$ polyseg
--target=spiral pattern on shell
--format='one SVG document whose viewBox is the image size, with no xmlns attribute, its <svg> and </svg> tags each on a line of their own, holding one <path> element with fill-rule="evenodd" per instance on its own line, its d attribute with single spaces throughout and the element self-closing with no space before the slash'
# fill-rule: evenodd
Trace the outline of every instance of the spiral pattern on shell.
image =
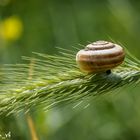
<svg viewBox="0 0 140 140">
<path fill-rule="evenodd" d="M 96 41 L 86 46 L 85 49 L 79 51 L 76 56 L 76 61 L 78 65 L 81 70 L 90 73 L 95 73 L 109 70 L 119 65 L 124 61 L 125 55 L 124 49 L 120 46 L 120 45 L 105 41 Z"/>
</svg>

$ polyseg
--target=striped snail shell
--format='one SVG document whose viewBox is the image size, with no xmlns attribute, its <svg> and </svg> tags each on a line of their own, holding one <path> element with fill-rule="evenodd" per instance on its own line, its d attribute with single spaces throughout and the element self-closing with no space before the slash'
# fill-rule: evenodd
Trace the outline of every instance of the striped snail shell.
<svg viewBox="0 0 140 140">
<path fill-rule="evenodd" d="M 122 63 L 125 57 L 125 53 L 123 49 L 120 45 L 116 44 L 106 41 L 96 41 L 86 46 L 85 49 L 80 50 L 77 54 L 76 57 L 76 61 L 78 65 L 81 70 L 86 72 L 89 73 L 93 73 L 104 72 L 112 69 L 113 68 L 114 68 Z"/>
</svg>

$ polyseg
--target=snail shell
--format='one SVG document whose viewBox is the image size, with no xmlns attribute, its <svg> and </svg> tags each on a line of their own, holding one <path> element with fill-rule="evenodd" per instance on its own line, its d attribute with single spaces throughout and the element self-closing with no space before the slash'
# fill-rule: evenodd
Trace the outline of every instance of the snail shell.
<svg viewBox="0 0 140 140">
<path fill-rule="evenodd" d="M 121 64 L 123 61 L 125 57 L 125 53 L 123 49 L 120 45 L 105 41 L 96 41 L 86 46 L 85 49 L 79 51 L 76 56 L 76 61 L 78 65 L 81 70 L 90 73 L 96 73 L 105 71 L 110 70 L 115 67 Z"/>
</svg>

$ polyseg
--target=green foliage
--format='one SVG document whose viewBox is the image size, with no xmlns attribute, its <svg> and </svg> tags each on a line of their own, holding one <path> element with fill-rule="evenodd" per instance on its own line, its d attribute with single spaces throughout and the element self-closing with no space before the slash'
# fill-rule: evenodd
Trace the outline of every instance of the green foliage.
<svg viewBox="0 0 140 140">
<path fill-rule="evenodd" d="M 50 55 L 39 53 L 34 53 L 34 57 L 30 58 L 31 57 L 22 57 L 30 63 L 26 64 L 7 65 L 1 69 L 0 76 L 1 74 L 0 89 L 0 115 L 8 115 L 12 113 L 18 113 L 22 110 L 28 112 L 32 107 L 37 106 L 42 106 L 46 110 L 54 106 L 64 103 L 68 104 L 69 103 L 85 100 L 104 93 L 110 92 L 118 88 L 122 88 L 126 85 L 134 83 L 136 84 L 139 83 L 140 75 L 140 61 L 133 56 L 131 56 L 127 51 L 127 56 L 124 64 L 113 70 L 111 74 L 104 73 L 96 74 L 90 74 L 82 73 L 77 66 L 75 61 L 75 57 L 76 51 L 66 50 L 59 48 L 60 55 Z"/>
</svg>

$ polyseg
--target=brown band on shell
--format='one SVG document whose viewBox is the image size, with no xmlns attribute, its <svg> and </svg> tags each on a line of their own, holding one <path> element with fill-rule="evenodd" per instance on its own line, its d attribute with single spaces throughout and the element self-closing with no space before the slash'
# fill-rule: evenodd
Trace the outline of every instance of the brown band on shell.
<svg viewBox="0 0 140 140">
<path fill-rule="evenodd" d="M 109 49 L 114 47 L 114 44 L 110 42 L 104 41 L 97 41 L 95 42 L 94 42 L 90 44 L 85 47 L 85 50 L 100 50 Z"/>
<path fill-rule="evenodd" d="M 100 62 L 98 59 L 87 59 L 83 60 L 85 59 L 79 61 L 79 63 L 86 63 L 90 65 L 97 66 L 109 65 L 113 63 L 114 64 L 120 62 L 124 60 L 124 54 L 123 54 L 121 55 L 120 55 L 114 58 L 115 57 L 113 57 L 109 59 L 103 59 L 101 60 L 100 58 Z"/>
<path fill-rule="evenodd" d="M 118 52 L 114 52 L 107 54 L 103 54 L 103 53 L 98 55 L 94 52 L 85 53 L 83 52 L 84 53 L 81 52 L 77 54 L 77 57 L 79 57 L 79 59 L 84 60 L 85 59 L 86 61 L 89 57 L 89 59 L 93 59 L 97 60 L 100 59 L 100 60 L 104 59 L 102 60 L 107 59 L 111 59 L 112 57 L 116 57 L 122 55 L 124 55 L 124 52 L 122 51 Z"/>
</svg>

